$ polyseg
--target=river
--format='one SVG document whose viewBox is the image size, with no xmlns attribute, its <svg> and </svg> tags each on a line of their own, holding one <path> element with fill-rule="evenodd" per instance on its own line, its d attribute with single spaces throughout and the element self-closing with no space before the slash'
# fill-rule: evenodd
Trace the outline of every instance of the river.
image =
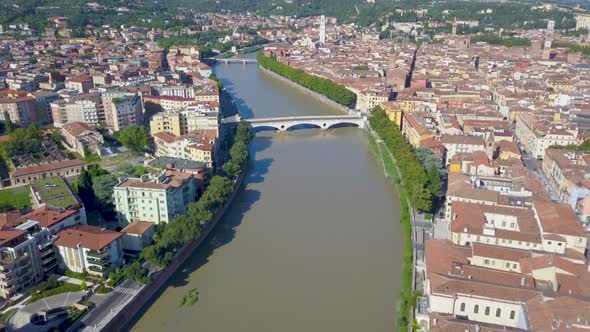
<svg viewBox="0 0 590 332">
<path fill-rule="evenodd" d="M 243 190 L 239 193 L 230 210 L 211 235 L 210 239 L 189 258 L 188 263 L 170 281 L 168 286 L 143 314 L 131 330 L 139 332 L 164 331 L 245 332 L 332 331 L 395 331 L 396 307 L 400 288 L 403 242 L 399 220 L 399 201 L 393 186 L 383 177 L 381 165 L 370 151 L 367 135 L 363 130 L 352 128 L 339 128 L 326 131 L 316 129 L 293 131 L 285 133 L 262 132 L 257 134 L 250 147 L 253 157 Z M 243 117 L 260 117 L 315 114 L 339 114 L 339 110 L 264 72 L 255 65 L 219 64 L 213 69 L 235 101 Z M 191 307 L 178 307 L 179 299 L 193 287 L 199 290 L 199 302 Z"/>
</svg>

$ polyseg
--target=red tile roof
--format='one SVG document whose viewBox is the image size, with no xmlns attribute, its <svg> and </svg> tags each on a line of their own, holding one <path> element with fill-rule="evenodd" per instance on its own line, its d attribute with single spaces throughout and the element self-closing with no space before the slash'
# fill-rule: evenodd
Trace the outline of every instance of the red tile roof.
<svg viewBox="0 0 590 332">
<path fill-rule="evenodd" d="M 99 251 L 123 235 L 122 233 L 112 231 L 89 225 L 82 225 L 66 229 L 57 234 L 58 237 L 55 242 L 56 246 L 72 248 L 76 248 L 80 247 Z"/>
</svg>

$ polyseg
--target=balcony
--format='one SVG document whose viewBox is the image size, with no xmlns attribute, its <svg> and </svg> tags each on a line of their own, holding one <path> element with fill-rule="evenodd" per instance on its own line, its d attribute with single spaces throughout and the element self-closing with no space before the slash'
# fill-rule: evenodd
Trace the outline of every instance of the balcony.
<svg viewBox="0 0 590 332">
<path fill-rule="evenodd" d="M 103 266 L 109 263 L 108 257 L 106 256 L 100 258 L 92 257 L 94 256 L 89 256 L 88 255 L 87 260 L 90 264 L 93 264 Z"/>
<path fill-rule="evenodd" d="M 107 256 L 108 256 L 109 252 L 107 251 L 100 252 L 95 250 L 88 250 L 86 253 L 86 254 L 89 258 L 91 257 L 99 259 L 101 259 Z"/>
</svg>

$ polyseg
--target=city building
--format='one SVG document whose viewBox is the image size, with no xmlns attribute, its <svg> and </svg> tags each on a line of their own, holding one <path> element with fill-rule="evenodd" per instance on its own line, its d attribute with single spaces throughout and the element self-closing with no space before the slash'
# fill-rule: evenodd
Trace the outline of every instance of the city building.
<svg viewBox="0 0 590 332">
<path fill-rule="evenodd" d="M 141 94 L 137 93 L 131 93 L 112 91 L 101 93 L 104 110 L 106 127 L 116 132 L 131 126 L 142 125 L 143 121 L 143 100 Z"/>
<path fill-rule="evenodd" d="M 5 90 L 0 90 L 0 114 L 8 114 L 11 122 L 19 125 L 25 127 L 35 123 L 38 123 L 37 108 L 34 97 L 27 96 L 25 91 L 23 95 L 17 91 Z"/>
<path fill-rule="evenodd" d="M 66 160 L 36 165 L 28 167 L 19 168 L 9 173 L 10 179 L 12 185 L 22 185 L 29 184 L 34 181 L 51 177 L 57 176 L 69 178 L 79 175 L 86 163 L 82 160 L 75 159 L 73 160 Z"/>
<path fill-rule="evenodd" d="M 121 264 L 123 260 L 122 241 L 123 233 L 116 232 L 93 226 L 85 225 L 81 225 L 64 229 L 58 233 L 54 244 L 58 251 L 61 267 L 74 272 L 81 273 L 87 272 L 94 275 L 105 276 Z"/>
<path fill-rule="evenodd" d="M 113 199 L 120 223 L 125 225 L 134 221 L 144 221 L 151 222 L 156 224 L 169 222 L 177 216 L 186 213 L 189 204 L 197 200 L 197 183 L 193 174 L 176 171 L 163 171 L 160 175 L 156 176 L 146 174 L 139 178 L 128 178 L 123 180 L 114 187 Z"/>
<path fill-rule="evenodd" d="M 60 130 L 61 134 L 68 149 L 78 153 L 83 157 L 93 154 L 100 156 L 102 155 L 101 151 L 104 144 L 104 138 L 96 129 L 82 122 L 72 122 L 64 125 Z"/>
<path fill-rule="evenodd" d="M 135 221 L 130 223 L 124 228 L 120 231 L 123 233 L 122 242 L 122 246 L 125 253 L 130 253 L 137 254 L 152 243 L 152 239 L 155 229 L 155 224 L 151 222 L 139 221 Z"/>
</svg>

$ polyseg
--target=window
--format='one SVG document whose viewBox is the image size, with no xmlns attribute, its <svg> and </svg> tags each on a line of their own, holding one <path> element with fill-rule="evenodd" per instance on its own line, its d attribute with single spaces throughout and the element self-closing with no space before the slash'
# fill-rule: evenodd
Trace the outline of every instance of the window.
<svg viewBox="0 0 590 332">
<path fill-rule="evenodd" d="M 474 308 L 474 313 L 477 314 L 478 314 L 479 310 L 479 305 L 475 305 Z"/>
<path fill-rule="evenodd" d="M 510 264 L 508 261 L 506 264 L 506 268 L 510 268 Z"/>
<path fill-rule="evenodd" d="M 517 263 L 513 263 L 513 268 L 516 269 L 517 267 Z"/>
<path fill-rule="evenodd" d="M 465 303 L 461 303 L 460 307 L 460 311 L 463 312 L 465 311 Z"/>
<path fill-rule="evenodd" d="M 485 265 L 489 265 L 489 261 L 490 263 L 489 259 L 485 259 L 484 262 Z"/>
<path fill-rule="evenodd" d="M 486 306 L 485 311 L 485 315 L 488 316 L 489 316 L 490 312 L 490 307 L 488 306 Z"/>
<path fill-rule="evenodd" d="M 501 315 L 501 309 L 499 308 L 497 308 L 496 313 L 496 317 L 500 317 Z"/>
<path fill-rule="evenodd" d="M 510 319 L 514 319 L 515 317 L 515 312 L 513 309 L 510 313 Z"/>
</svg>

